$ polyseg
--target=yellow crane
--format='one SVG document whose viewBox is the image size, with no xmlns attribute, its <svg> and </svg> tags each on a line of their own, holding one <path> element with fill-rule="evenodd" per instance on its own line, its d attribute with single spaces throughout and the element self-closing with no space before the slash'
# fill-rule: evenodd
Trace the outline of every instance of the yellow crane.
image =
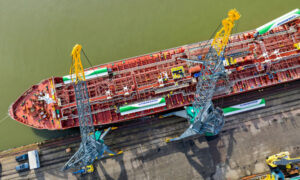
<svg viewBox="0 0 300 180">
<path fill-rule="evenodd" d="M 85 75 L 81 60 L 81 54 L 82 46 L 78 44 L 76 44 L 73 48 L 71 53 L 72 59 L 72 63 L 70 69 L 70 76 L 72 80 L 73 83 L 74 81 L 74 79 L 71 77 L 75 75 L 75 83 L 77 84 L 79 80 L 80 81 L 85 81 Z"/>
<path fill-rule="evenodd" d="M 228 43 L 229 37 L 234 26 L 234 22 L 239 19 L 240 19 L 241 15 L 239 13 L 236 9 L 233 9 L 228 12 L 228 17 L 222 20 L 222 27 L 216 34 L 213 40 L 211 45 L 217 52 L 218 56 L 220 56 L 221 52 L 223 52 L 225 47 Z"/>
<path fill-rule="evenodd" d="M 181 136 L 171 139 L 167 137 L 166 142 L 174 141 L 182 139 L 196 134 L 215 135 L 219 133 L 224 124 L 224 118 L 222 110 L 218 107 L 214 107 L 212 100 L 216 85 L 219 79 L 227 76 L 224 66 L 223 61 L 225 52 L 225 48 L 228 43 L 230 35 L 234 26 L 234 22 L 240 18 L 241 16 L 236 9 L 231 9 L 228 13 L 228 17 L 222 20 L 222 27 L 216 34 L 211 44 L 209 51 L 205 56 L 205 60 L 186 59 L 180 58 L 180 60 L 184 60 L 190 62 L 201 64 L 203 67 L 200 72 L 201 76 L 198 76 L 195 95 L 194 94 L 194 99 L 193 106 L 186 107 L 186 110 L 170 113 L 163 116 L 175 115 L 191 119 L 190 120 L 190 126 Z"/>
<path fill-rule="evenodd" d="M 70 69 L 70 76 L 72 80 L 74 88 L 78 113 L 79 125 L 80 126 L 81 142 L 79 149 L 77 151 L 64 166 L 62 170 L 66 170 L 70 168 L 78 168 L 80 169 L 72 173 L 75 174 L 90 173 L 94 171 L 93 162 L 97 159 L 101 159 L 106 151 L 111 156 L 117 154 L 109 149 L 107 145 L 104 144 L 104 138 L 107 133 L 111 130 L 116 128 L 109 128 L 102 131 L 95 131 L 93 122 L 93 118 L 91 114 L 91 110 L 90 106 L 89 97 L 85 75 L 81 60 L 81 56 L 82 46 L 77 43 L 73 48 L 71 53 L 72 59 L 72 63 Z M 121 150 L 118 154 L 122 153 Z"/>
</svg>

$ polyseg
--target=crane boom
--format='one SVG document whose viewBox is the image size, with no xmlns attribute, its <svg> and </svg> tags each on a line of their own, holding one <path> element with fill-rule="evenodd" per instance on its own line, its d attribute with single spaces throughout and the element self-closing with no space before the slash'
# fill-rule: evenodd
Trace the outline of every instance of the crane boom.
<svg viewBox="0 0 300 180">
<path fill-rule="evenodd" d="M 234 26 L 234 22 L 240 18 L 240 14 L 238 13 L 236 9 L 233 9 L 228 12 L 228 17 L 222 20 L 222 27 L 216 34 L 213 40 L 211 45 L 217 52 L 218 56 L 220 56 L 221 52 L 223 52 L 225 48 L 228 43 L 229 37 Z"/>
<path fill-rule="evenodd" d="M 71 53 L 72 59 L 72 63 L 70 69 L 70 74 L 72 81 L 73 82 L 74 82 L 74 78 L 71 77 L 75 75 L 75 82 L 77 85 L 78 81 L 85 81 L 85 75 L 81 60 L 81 52 L 82 46 L 78 44 L 76 44 L 73 48 L 73 49 Z"/>
<path fill-rule="evenodd" d="M 266 163 L 271 167 L 274 168 L 280 165 L 285 165 L 293 163 L 299 163 L 300 161 L 300 157 L 296 158 L 290 158 L 290 156 L 289 152 L 285 151 L 287 152 L 281 152 L 277 154 L 270 156 L 266 159 Z"/>
</svg>

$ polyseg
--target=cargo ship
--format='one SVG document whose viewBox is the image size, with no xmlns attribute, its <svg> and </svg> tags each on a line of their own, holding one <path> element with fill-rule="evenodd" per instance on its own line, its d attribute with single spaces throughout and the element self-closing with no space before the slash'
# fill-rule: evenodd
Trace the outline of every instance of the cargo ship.
<svg viewBox="0 0 300 180">
<path fill-rule="evenodd" d="M 94 125 L 107 125 L 126 121 L 168 111 L 190 105 L 193 101 L 196 84 L 199 77 L 201 78 L 201 65 L 183 59 L 204 60 L 211 44 L 210 40 L 195 43 L 130 58 L 96 66 L 85 69 L 85 73 Z M 263 88 L 300 79 L 300 12 L 298 8 L 254 30 L 232 35 L 226 48 L 225 58 L 223 61 L 228 78 L 220 79 L 217 83 L 217 87 L 214 99 L 220 98 Z M 9 108 L 9 115 L 15 120 L 21 123 L 37 129 L 62 130 L 79 126 L 74 89 L 70 74 L 62 77 L 52 77 L 44 80 L 25 91 Z"/>
</svg>

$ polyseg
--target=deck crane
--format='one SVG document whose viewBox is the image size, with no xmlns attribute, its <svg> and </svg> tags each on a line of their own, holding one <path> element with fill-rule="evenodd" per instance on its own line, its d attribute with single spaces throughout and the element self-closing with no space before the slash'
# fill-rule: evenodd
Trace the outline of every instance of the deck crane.
<svg viewBox="0 0 300 180">
<path fill-rule="evenodd" d="M 208 53 L 206 55 L 205 60 L 193 59 L 179 59 L 194 63 L 200 63 L 202 66 L 196 87 L 196 90 L 192 107 L 186 107 L 185 113 L 182 117 L 190 117 L 190 125 L 188 129 L 180 136 L 176 138 L 166 140 L 167 142 L 179 140 L 190 136 L 198 134 L 215 135 L 219 133 L 224 124 L 224 119 L 222 110 L 219 107 L 215 108 L 212 102 L 212 98 L 215 91 L 217 81 L 221 78 L 226 76 L 225 69 L 223 63 L 225 52 L 226 45 L 228 44 L 230 34 L 234 26 L 234 22 L 240 18 L 240 13 L 235 9 L 233 9 L 228 12 L 228 17 L 222 20 L 222 27 L 216 34 L 214 38 L 211 43 Z M 181 116 L 180 113 L 175 115 Z"/>
<path fill-rule="evenodd" d="M 82 45 L 76 44 L 73 49 L 71 54 L 72 58 L 72 62 L 70 70 L 70 74 L 73 84 L 75 92 L 76 102 L 78 113 L 79 122 L 81 138 L 82 141 L 78 150 L 77 151 L 64 166 L 61 170 L 66 170 L 70 168 L 81 168 L 72 174 L 83 173 L 89 173 L 94 171 L 93 163 L 95 159 L 99 159 L 103 157 L 105 152 L 107 152 L 111 155 L 116 155 L 113 151 L 109 150 L 108 146 L 104 144 L 104 136 L 113 128 L 108 128 L 102 132 L 94 130 L 93 119 L 91 113 L 87 84 L 85 80 L 85 75 L 80 56 Z"/>
</svg>

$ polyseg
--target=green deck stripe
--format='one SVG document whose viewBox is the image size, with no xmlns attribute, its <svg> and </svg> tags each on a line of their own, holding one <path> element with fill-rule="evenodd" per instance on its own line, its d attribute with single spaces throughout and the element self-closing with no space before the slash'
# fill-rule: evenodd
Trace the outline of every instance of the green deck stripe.
<svg viewBox="0 0 300 180">
<path fill-rule="evenodd" d="M 134 110 L 145 108 L 149 108 L 149 109 L 154 106 L 160 104 L 164 104 L 166 102 L 165 99 L 166 98 L 160 98 L 160 100 L 158 99 L 156 99 L 160 101 L 156 102 L 149 102 L 151 104 L 147 105 L 147 103 L 144 105 L 139 105 L 145 102 L 147 102 L 147 101 L 142 102 L 126 106 L 120 107 L 120 111 L 121 113 Z"/>
<path fill-rule="evenodd" d="M 271 30 L 292 20 L 299 17 L 300 15 L 300 10 L 298 9 L 296 9 L 279 17 L 261 26 L 256 29 L 259 33 L 259 34 L 263 34 Z"/>
<path fill-rule="evenodd" d="M 93 76 L 102 75 L 104 73 L 108 73 L 108 71 L 107 67 L 103 67 L 105 68 L 100 68 L 93 70 L 89 70 L 85 72 L 85 75 L 86 79 L 92 78 Z M 64 82 L 64 83 L 68 83 L 68 82 L 72 81 L 72 80 L 70 75 L 67 75 L 62 77 Z M 75 75 L 74 74 L 73 79 L 75 79 Z"/>
</svg>

